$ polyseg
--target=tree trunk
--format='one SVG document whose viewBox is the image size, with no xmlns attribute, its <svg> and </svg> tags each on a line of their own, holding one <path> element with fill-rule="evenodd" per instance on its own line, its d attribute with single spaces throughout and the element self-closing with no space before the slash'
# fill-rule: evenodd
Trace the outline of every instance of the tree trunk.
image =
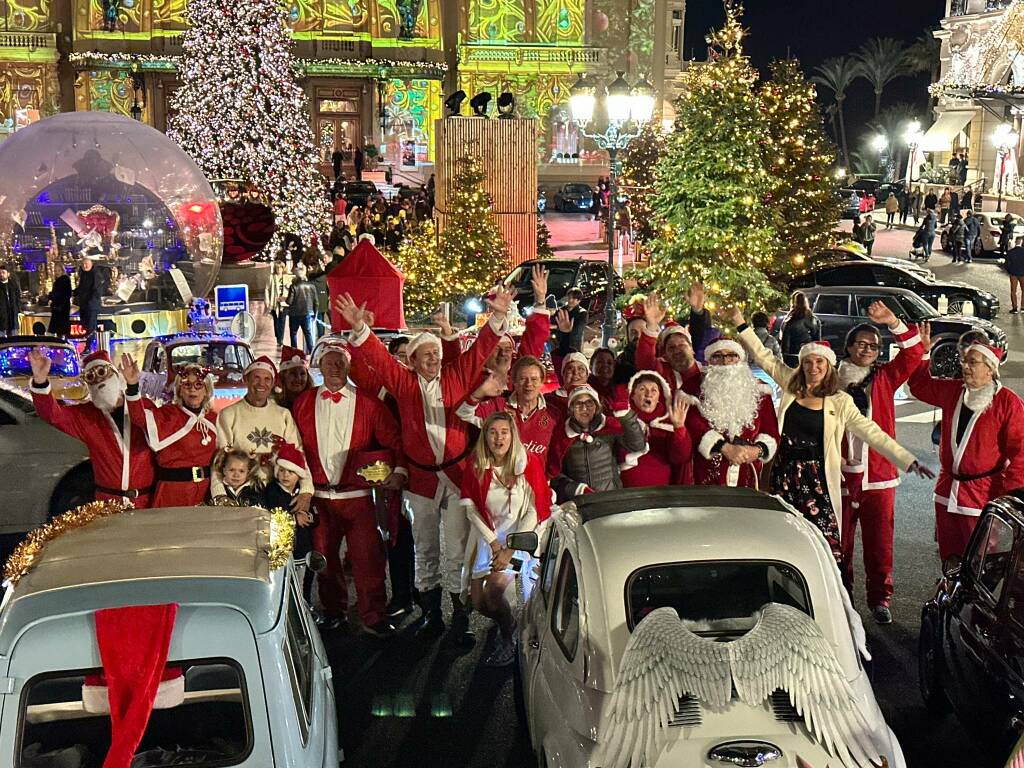
<svg viewBox="0 0 1024 768">
<path fill-rule="evenodd" d="M 837 110 L 841 139 L 841 146 L 843 162 L 844 167 L 849 169 L 850 165 L 845 125 L 845 121 L 843 109 L 843 102 L 845 97 L 837 98 Z"/>
<path fill-rule="evenodd" d="M 875 89 L 875 101 L 874 118 L 876 121 L 880 113 L 881 101 L 882 96 L 883 92 L 882 89 Z"/>
</svg>

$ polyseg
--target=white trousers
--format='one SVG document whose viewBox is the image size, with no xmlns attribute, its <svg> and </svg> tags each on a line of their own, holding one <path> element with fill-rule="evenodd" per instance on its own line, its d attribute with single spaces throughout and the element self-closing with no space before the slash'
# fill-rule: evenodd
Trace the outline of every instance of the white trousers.
<svg viewBox="0 0 1024 768">
<path fill-rule="evenodd" d="M 433 498 L 424 497 L 405 491 L 404 496 L 411 519 L 415 553 L 415 567 L 414 586 L 421 592 L 440 587 L 450 593 L 459 593 L 461 589 L 461 575 L 470 528 L 468 517 L 459 503 L 459 494 L 448 483 L 441 481 Z"/>
</svg>

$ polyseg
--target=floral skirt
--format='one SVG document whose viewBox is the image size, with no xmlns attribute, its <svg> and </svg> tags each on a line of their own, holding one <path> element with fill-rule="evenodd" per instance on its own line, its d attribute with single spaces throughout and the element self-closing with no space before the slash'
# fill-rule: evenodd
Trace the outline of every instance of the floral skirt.
<svg viewBox="0 0 1024 768">
<path fill-rule="evenodd" d="M 800 512 L 822 532 L 837 562 L 842 564 L 842 553 L 838 520 L 828 493 L 824 463 L 814 446 L 796 445 L 788 438 L 783 438 L 782 445 L 771 470 L 770 485 L 772 492 L 779 495 Z"/>
</svg>

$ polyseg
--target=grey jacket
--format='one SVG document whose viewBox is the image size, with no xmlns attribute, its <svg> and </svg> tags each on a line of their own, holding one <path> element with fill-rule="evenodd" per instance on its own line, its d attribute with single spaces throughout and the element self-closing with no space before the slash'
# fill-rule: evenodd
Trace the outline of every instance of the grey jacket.
<svg viewBox="0 0 1024 768">
<path fill-rule="evenodd" d="M 618 418 L 624 430 L 618 435 L 595 435 L 604 426 L 605 416 L 599 414 L 600 424 L 592 427 L 592 441 L 575 440 L 569 447 L 562 461 L 561 473 L 551 482 L 556 494 L 558 503 L 564 503 L 583 492 L 582 485 L 596 492 L 622 489 L 618 454 L 620 449 L 627 453 L 642 452 L 646 446 L 646 437 L 634 412 L 630 411 Z"/>
</svg>

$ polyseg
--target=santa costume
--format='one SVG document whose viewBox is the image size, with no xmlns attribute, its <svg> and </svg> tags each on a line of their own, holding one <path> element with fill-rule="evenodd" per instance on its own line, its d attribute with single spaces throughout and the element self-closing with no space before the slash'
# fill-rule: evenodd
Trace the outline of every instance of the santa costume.
<svg viewBox="0 0 1024 768">
<path fill-rule="evenodd" d="M 659 334 L 652 333 L 645 328 L 638 340 L 635 356 L 635 363 L 638 370 L 654 370 L 667 381 L 673 394 L 679 389 L 696 398 L 699 394 L 701 379 L 701 369 L 696 360 L 685 372 L 679 372 L 674 369 L 662 358 L 658 357 L 666 342 L 673 334 L 682 333 L 690 341 L 690 334 L 687 328 L 674 323 L 667 325 Z"/>
<path fill-rule="evenodd" d="M 515 392 L 506 396 L 500 396 L 477 402 L 470 396 L 456 411 L 459 417 L 476 428 L 480 427 L 486 417 L 496 412 L 504 410 L 512 414 L 521 440 L 526 452 L 541 459 L 542 466 L 546 466 L 547 454 L 553 433 L 562 420 L 562 413 L 548 407 L 544 394 L 539 395 L 537 406 L 529 413 L 525 413 L 518 401 Z"/>
<path fill-rule="evenodd" d="M 635 414 L 646 437 L 647 450 L 636 453 L 620 452 L 620 474 L 623 487 L 649 487 L 692 482 L 691 454 L 692 444 L 686 426 L 676 428 L 669 419 L 670 389 L 663 377 L 652 371 L 639 371 L 631 377 L 628 386 L 630 394 L 630 407 Z M 636 387 L 645 381 L 653 383 L 659 388 L 660 395 L 653 411 L 648 412 L 637 406 L 634 399 Z"/>
<path fill-rule="evenodd" d="M 131 423 L 127 402 L 107 412 L 91 402 L 74 405 L 64 405 L 52 395 L 50 381 L 43 385 L 38 387 L 33 381 L 30 389 L 35 408 L 41 418 L 61 431 L 82 441 L 88 449 L 95 482 L 95 499 L 102 500 L 120 498 L 127 499 L 138 509 L 149 508 L 155 480 L 155 463 L 153 454 L 142 431 Z M 83 360 L 82 374 L 101 366 L 114 367 L 107 351 L 96 351 Z M 124 383 L 117 371 L 97 387 L 113 386 L 123 391 Z"/>
<path fill-rule="evenodd" d="M 844 552 L 844 582 L 851 592 L 854 582 L 854 547 L 856 527 L 860 522 L 868 604 L 871 609 L 889 606 L 894 592 L 893 580 L 894 510 L 896 488 L 900 482 L 898 470 L 890 461 L 851 433 L 847 433 L 843 445 L 843 507 L 841 540 Z M 890 330 L 900 351 L 891 361 L 866 368 L 856 365 L 849 359 L 844 359 L 837 369 L 841 389 L 851 395 L 862 414 L 871 419 L 889 436 L 895 438 L 895 394 L 918 366 L 924 352 L 917 326 L 908 326 L 901 321 Z"/>
<path fill-rule="evenodd" d="M 693 476 L 697 485 L 715 485 L 758 489 L 763 465 L 774 457 L 779 441 L 779 430 L 770 388 L 756 377 L 748 366 L 746 352 L 738 342 L 721 338 L 704 348 L 707 360 L 720 351 L 735 353 L 740 358 L 735 364 L 711 365 L 704 369 L 697 406 L 690 409 L 687 418 L 687 426 L 695 446 Z M 749 463 L 733 464 L 720 452 L 725 445 L 753 446 L 760 450 L 759 458 Z"/>
<path fill-rule="evenodd" d="M 331 619 L 342 618 L 345 584 L 339 552 L 342 541 L 347 540 L 347 557 L 351 564 L 357 592 L 357 605 L 364 627 L 372 628 L 384 622 L 387 599 L 385 586 L 386 558 L 369 486 L 356 473 L 360 469 L 359 454 L 382 449 L 400 450 L 400 438 L 397 424 L 389 411 L 379 400 L 348 385 L 336 392 L 322 385 L 301 395 L 294 407 L 296 422 L 302 438 L 314 488 L 314 505 L 321 519 L 313 533 L 313 547 L 327 557 L 328 567 L 318 575 L 319 596 L 326 616 Z M 348 346 L 339 341 L 323 344 L 313 365 L 325 354 L 337 352 L 349 357 Z M 405 473 L 393 455 L 390 464 L 394 471 Z"/>
<path fill-rule="evenodd" d="M 144 432 L 147 443 L 155 455 L 157 484 L 152 504 L 156 508 L 178 506 L 192 506 L 203 503 L 208 496 L 212 462 L 217 449 L 216 426 L 216 413 L 209 410 L 213 392 L 212 378 L 207 370 L 191 363 L 176 372 L 175 392 L 183 379 L 197 378 L 205 384 L 205 399 L 198 413 L 185 407 L 177 393 L 173 402 L 159 406 L 140 394 L 138 384 L 129 385 L 125 391 L 129 415 L 133 424 Z"/>
<path fill-rule="evenodd" d="M 942 410 L 941 432 L 939 452 L 941 467 L 935 488 L 936 528 L 940 558 L 944 560 L 953 555 L 962 556 L 984 507 L 989 500 L 1009 491 L 1024 487 L 1024 405 L 1019 397 L 996 379 L 987 387 L 971 389 L 961 380 L 935 379 L 930 372 L 929 355 L 925 355 L 909 379 L 910 390 L 915 397 Z M 996 374 L 1002 355 L 1002 350 L 982 344 L 972 344 L 965 352 L 977 351 Z"/>
</svg>

